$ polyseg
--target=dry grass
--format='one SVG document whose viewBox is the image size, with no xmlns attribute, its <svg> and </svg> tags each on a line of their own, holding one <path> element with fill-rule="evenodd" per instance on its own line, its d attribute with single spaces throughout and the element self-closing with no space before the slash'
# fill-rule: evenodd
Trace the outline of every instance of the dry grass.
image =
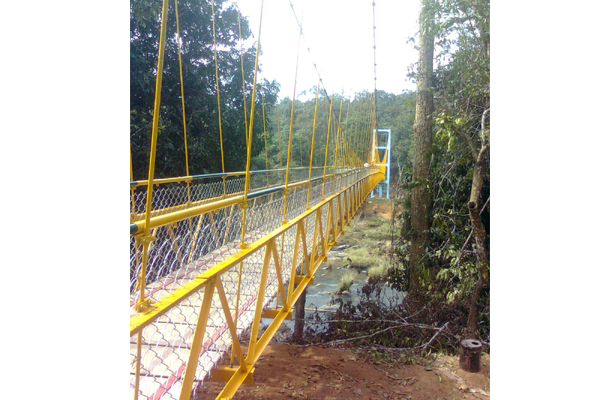
<svg viewBox="0 0 600 400">
<path fill-rule="evenodd" d="M 379 255 L 374 243 L 373 242 L 373 246 L 368 246 L 375 250 L 374 254 L 366 247 L 361 247 L 354 249 L 350 249 L 348 252 L 349 266 L 352 268 L 366 269 L 373 265 L 377 262 Z"/>
<path fill-rule="evenodd" d="M 383 280 L 387 277 L 389 269 L 389 264 L 385 262 L 381 262 L 374 266 L 369 268 L 367 272 L 370 282 L 375 283 L 373 282 L 378 282 Z"/>
<path fill-rule="evenodd" d="M 340 294 L 345 291 L 348 291 L 352 284 L 354 283 L 354 279 L 356 278 L 357 274 L 356 272 L 350 269 L 347 269 L 342 275 L 338 284 L 338 288 L 337 293 Z"/>
</svg>

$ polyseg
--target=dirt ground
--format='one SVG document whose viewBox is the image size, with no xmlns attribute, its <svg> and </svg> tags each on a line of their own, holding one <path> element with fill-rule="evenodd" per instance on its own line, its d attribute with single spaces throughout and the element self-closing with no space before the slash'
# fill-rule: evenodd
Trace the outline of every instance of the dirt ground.
<svg viewBox="0 0 600 400">
<path fill-rule="evenodd" d="M 233 399 L 241 400 L 268 399 L 317 399 L 321 400 L 348 399 L 364 400 L 373 399 L 406 399 L 417 400 L 488 399 L 490 390 L 490 356 L 484 353 L 481 358 L 481 370 L 477 373 L 468 373 L 459 368 L 458 357 L 440 356 L 430 365 L 405 365 L 398 367 L 388 367 L 383 364 L 376 365 L 350 350 L 318 347 L 300 347 L 278 342 L 269 345 L 257 363 L 255 372 L 253 385 L 242 385 Z M 223 384 L 211 382 L 197 392 L 197 399 L 215 399 Z"/>
<path fill-rule="evenodd" d="M 381 217 L 385 219 L 391 219 L 392 211 L 392 205 L 391 201 L 383 199 L 369 199 L 362 205 L 361 210 L 367 215 L 376 215 Z"/>
</svg>

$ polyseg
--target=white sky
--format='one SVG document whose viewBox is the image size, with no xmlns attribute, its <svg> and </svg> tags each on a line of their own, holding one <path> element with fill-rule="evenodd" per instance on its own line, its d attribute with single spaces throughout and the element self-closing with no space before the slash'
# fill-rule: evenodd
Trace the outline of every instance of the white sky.
<svg viewBox="0 0 600 400">
<path fill-rule="evenodd" d="M 317 84 L 318 77 L 312 62 L 316 63 L 328 93 L 339 93 L 343 90 L 345 94 L 367 90 L 372 91 L 374 83 L 373 62 L 373 28 L 372 0 L 292 0 L 296 14 L 302 21 L 306 42 L 302 39 L 299 63 L 297 94 Z M 406 43 L 408 37 L 414 35 L 417 30 L 419 0 L 376 0 L 375 10 L 377 73 L 377 89 L 399 94 L 405 89 L 414 90 L 415 86 L 406 80 L 408 65 L 417 61 L 417 53 L 413 45 Z M 276 79 L 281 85 L 280 98 L 293 96 L 295 66 L 298 44 L 299 30 L 288 0 L 264 0 L 263 22 L 261 37 L 262 56 L 260 60 L 263 70 L 259 78 Z M 258 36 L 261 0 L 238 0 L 242 14 L 247 16 L 254 35 Z M 311 56 L 306 50 L 310 46 Z"/>
</svg>

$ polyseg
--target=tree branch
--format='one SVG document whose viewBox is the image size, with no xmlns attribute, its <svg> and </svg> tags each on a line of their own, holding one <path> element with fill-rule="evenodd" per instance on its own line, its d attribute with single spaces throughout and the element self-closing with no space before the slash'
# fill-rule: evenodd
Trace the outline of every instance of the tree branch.
<svg viewBox="0 0 600 400">
<path fill-rule="evenodd" d="M 434 335 L 426 344 L 410 348 L 393 348 L 377 345 L 372 345 L 370 346 L 378 349 L 393 352 L 401 352 L 405 351 L 412 350 L 424 349 L 429 346 L 442 331 L 447 327 L 448 323 L 447 321 L 442 327 L 440 327 Z"/>
<path fill-rule="evenodd" d="M 442 327 L 438 328 L 430 326 L 419 324 L 400 324 L 393 326 L 388 327 L 370 334 L 357 337 L 344 339 L 334 340 L 329 342 L 316 344 L 320 346 L 325 346 L 353 341 L 357 340 L 370 338 L 375 336 L 379 334 L 401 326 L 411 326 L 420 328 L 425 329 L 435 329 L 436 332 L 432 338 L 425 344 L 418 346 L 410 348 L 388 348 L 388 347 L 372 345 L 372 347 L 376 347 L 390 351 L 403 351 L 412 350 L 423 349 L 429 346 L 438 335 L 447 327 L 448 323 L 447 321 Z M 297 347 L 307 347 L 315 345 L 315 344 L 298 345 Z"/>
<path fill-rule="evenodd" d="M 489 150 L 490 146 L 489 144 L 485 144 L 481 149 L 477 158 L 472 181 L 472 185 L 470 199 L 468 205 L 469 209 L 473 210 L 477 208 L 483 184 L 483 166 L 485 153 Z"/>
<path fill-rule="evenodd" d="M 481 128 L 480 132 L 482 143 L 482 150 L 487 144 L 487 140 L 485 134 L 485 122 L 486 112 L 487 114 L 490 110 L 490 108 L 488 108 L 483 112 L 481 120 Z"/>
</svg>

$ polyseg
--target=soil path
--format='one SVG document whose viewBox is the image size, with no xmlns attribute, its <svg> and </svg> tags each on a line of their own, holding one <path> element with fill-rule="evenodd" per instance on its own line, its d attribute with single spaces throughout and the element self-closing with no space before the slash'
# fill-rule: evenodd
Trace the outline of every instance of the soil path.
<svg viewBox="0 0 600 400">
<path fill-rule="evenodd" d="M 391 219 L 392 211 L 393 207 L 391 202 L 387 200 L 373 199 L 366 200 L 361 209 L 363 210 L 364 214 L 369 215 L 373 214 L 378 215 L 385 219 Z"/>
<path fill-rule="evenodd" d="M 486 354 L 482 355 L 481 371 L 477 373 L 469 373 L 461 370 L 458 365 L 458 357 L 441 356 L 430 365 L 409 365 L 397 367 L 388 367 L 383 364 L 377 365 L 364 359 L 350 350 L 316 347 L 300 347 L 279 342 L 270 344 L 257 363 L 253 385 L 243 385 L 233 398 L 240 400 L 263 399 L 267 400 L 284 399 L 328 400 L 339 399 L 349 400 L 386 399 L 434 400 L 471 399 L 489 399 L 490 381 L 490 357 Z M 215 399 L 223 384 L 210 382 L 198 391 L 195 399 Z"/>
</svg>

